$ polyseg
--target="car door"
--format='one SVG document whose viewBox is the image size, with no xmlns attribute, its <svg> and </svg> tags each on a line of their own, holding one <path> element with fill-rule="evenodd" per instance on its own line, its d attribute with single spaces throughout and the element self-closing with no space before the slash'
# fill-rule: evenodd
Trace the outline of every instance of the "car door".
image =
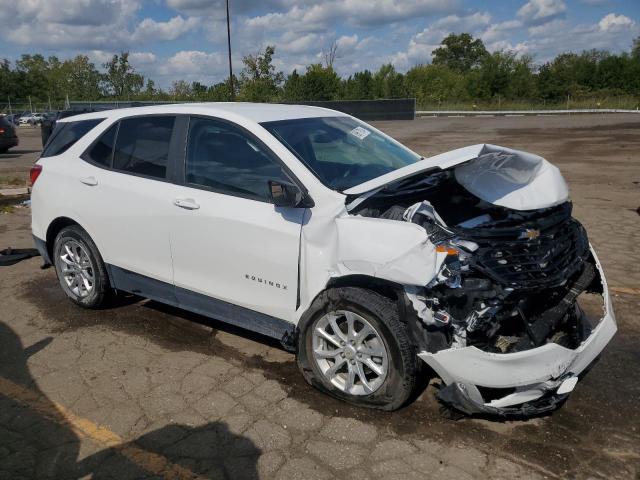
<svg viewBox="0 0 640 480">
<path fill-rule="evenodd" d="M 115 277 L 116 286 L 126 280 L 126 286 L 119 286 L 125 290 L 132 290 L 145 296 L 162 299 L 168 297 L 173 300 L 173 277 L 169 235 L 169 222 L 174 210 L 170 200 L 174 186 L 169 180 L 173 156 L 172 141 L 176 116 L 168 115 L 153 115 L 125 118 L 114 124 L 89 147 L 82 157 L 85 161 L 85 167 L 77 173 L 77 180 L 82 189 L 78 200 L 82 202 L 83 216 L 88 224 L 106 264 L 119 268 L 111 274 Z"/>
<path fill-rule="evenodd" d="M 176 206 L 172 222 L 171 243 L 176 293 L 181 303 L 193 302 L 193 292 L 281 319 L 290 320 L 296 307 L 297 296 L 300 235 L 304 209 L 275 207 L 269 200 L 267 180 L 290 180 L 279 161 L 263 144 L 245 130 L 232 123 L 208 117 L 191 117 L 188 132 L 182 185 L 178 189 L 174 202 Z"/>
</svg>

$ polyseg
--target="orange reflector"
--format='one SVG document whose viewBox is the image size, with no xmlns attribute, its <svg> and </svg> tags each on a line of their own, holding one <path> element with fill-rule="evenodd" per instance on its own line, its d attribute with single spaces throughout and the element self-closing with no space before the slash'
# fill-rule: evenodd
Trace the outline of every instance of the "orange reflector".
<svg viewBox="0 0 640 480">
<path fill-rule="evenodd" d="M 460 253 L 457 249 L 450 247 L 442 245 L 438 245 L 437 247 L 436 245 L 436 252 L 441 253 L 445 253 L 448 255 L 457 255 Z"/>
</svg>

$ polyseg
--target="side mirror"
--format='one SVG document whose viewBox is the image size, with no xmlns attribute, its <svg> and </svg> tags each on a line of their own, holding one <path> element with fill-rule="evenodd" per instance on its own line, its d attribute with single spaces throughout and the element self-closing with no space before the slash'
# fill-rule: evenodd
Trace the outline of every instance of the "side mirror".
<svg viewBox="0 0 640 480">
<path fill-rule="evenodd" d="M 270 195 L 272 203 L 277 207 L 309 208 L 314 206 L 314 202 L 308 194 L 304 192 L 295 184 L 281 181 L 269 180 L 268 182 Z"/>
</svg>

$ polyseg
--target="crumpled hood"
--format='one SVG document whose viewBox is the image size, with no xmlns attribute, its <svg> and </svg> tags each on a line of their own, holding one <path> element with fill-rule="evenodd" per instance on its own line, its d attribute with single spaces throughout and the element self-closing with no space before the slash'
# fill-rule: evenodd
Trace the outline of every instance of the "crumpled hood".
<svg viewBox="0 0 640 480">
<path fill-rule="evenodd" d="M 554 166 L 540 156 L 526 152 L 488 144 L 479 144 L 446 152 L 423 160 L 386 174 L 344 191 L 347 195 L 371 194 L 392 182 L 405 179 L 430 169 L 447 169 L 455 167 L 455 180 L 477 197 L 493 204 L 517 210 L 529 210 L 552 207 L 568 200 L 569 190 L 558 168 Z"/>
</svg>

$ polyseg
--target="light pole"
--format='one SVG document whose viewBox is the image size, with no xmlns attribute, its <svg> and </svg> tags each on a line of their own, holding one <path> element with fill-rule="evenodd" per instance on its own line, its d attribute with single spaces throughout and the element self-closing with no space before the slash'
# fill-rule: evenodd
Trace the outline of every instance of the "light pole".
<svg viewBox="0 0 640 480">
<path fill-rule="evenodd" d="M 230 93 L 231 101 L 235 100 L 233 80 L 232 64 L 231 49 L 230 24 L 229 5 L 229 0 L 226 0 L 226 13 L 227 23 L 228 45 L 228 51 L 229 73 L 229 77 Z"/>
</svg>

